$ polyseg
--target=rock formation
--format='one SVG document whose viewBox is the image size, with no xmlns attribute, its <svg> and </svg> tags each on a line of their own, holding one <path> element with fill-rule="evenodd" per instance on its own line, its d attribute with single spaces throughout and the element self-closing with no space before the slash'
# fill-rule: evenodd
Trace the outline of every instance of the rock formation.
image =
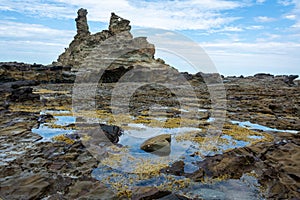
<svg viewBox="0 0 300 200">
<path fill-rule="evenodd" d="M 77 31 L 77 35 L 74 37 L 82 37 L 86 36 L 90 34 L 89 29 L 87 22 L 87 10 L 82 8 L 78 10 L 78 17 L 75 19 L 76 23 Z"/>
<path fill-rule="evenodd" d="M 94 34 L 90 34 L 87 22 L 87 11 L 82 8 L 78 10 L 78 15 L 76 19 L 77 34 L 75 35 L 74 39 L 64 53 L 60 55 L 57 61 L 53 63 L 54 65 L 71 66 L 75 70 L 82 66 L 89 65 L 93 65 L 93 67 L 98 67 L 98 63 L 99 57 L 104 56 L 107 58 L 114 58 L 114 55 L 119 51 L 126 50 L 123 54 L 129 53 L 131 55 L 123 55 L 122 51 L 118 54 L 127 57 L 124 59 L 116 59 L 116 69 L 120 66 L 130 66 L 130 64 L 137 63 L 143 61 L 148 62 L 155 62 L 154 57 L 155 50 L 153 45 L 147 42 L 146 38 L 144 37 L 133 38 L 130 32 L 131 26 L 129 25 L 130 21 L 122 18 L 113 13 L 111 13 L 109 28 L 100 32 Z M 129 63 L 128 60 L 128 56 L 132 57 L 135 59 Z M 132 52 L 128 52 L 128 50 L 132 50 Z"/>
<path fill-rule="evenodd" d="M 122 18 L 118 16 L 114 13 L 111 13 L 111 15 L 109 27 L 109 31 L 114 34 L 121 33 L 119 32 L 126 31 L 130 31 L 131 27 L 129 24 L 130 24 L 130 21 Z"/>
</svg>

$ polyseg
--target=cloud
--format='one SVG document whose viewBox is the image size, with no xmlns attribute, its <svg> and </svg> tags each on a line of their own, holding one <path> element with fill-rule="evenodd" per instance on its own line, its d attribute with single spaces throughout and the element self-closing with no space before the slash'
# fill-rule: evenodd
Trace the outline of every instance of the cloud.
<svg viewBox="0 0 300 200">
<path fill-rule="evenodd" d="M 71 31 L 54 29 L 43 25 L 37 24 L 33 24 L 16 22 L 12 21 L 0 20 L 0 43 L 1 61 L 16 61 L 33 63 L 36 62 L 40 62 L 44 64 L 48 64 L 55 60 L 60 52 L 63 52 L 64 48 L 69 44 L 76 32 Z"/>
<path fill-rule="evenodd" d="M 284 6 L 288 6 L 293 4 L 293 0 L 278 0 L 277 3 Z"/>
<path fill-rule="evenodd" d="M 13 11 L 37 17 L 38 16 L 42 17 L 57 18 L 71 18 L 74 13 L 74 12 L 71 7 L 59 2 L 55 1 L 51 1 L 45 0 L 46 1 L 34 0 L 9 0 L 11 1 L 4 0 L 0 0 L 0 10 L 1 10 Z"/>
<path fill-rule="evenodd" d="M 264 29 L 264 26 L 258 25 L 254 25 L 250 26 L 244 28 L 246 29 L 249 30 L 259 30 Z"/>
<path fill-rule="evenodd" d="M 261 4 L 265 2 L 267 0 L 256 0 L 256 3 Z"/>
<path fill-rule="evenodd" d="M 259 17 L 255 17 L 254 20 L 258 22 L 264 23 L 267 22 L 271 22 L 276 20 L 277 19 L 265 16 L 257 16 Z"/>
<path fill-rule="evenodd" d="M 292 20 L 296 20 L 297 16 L 292 14 L 288 15 L 285 15 L 284 18 L 287 19 Z"/>
<path fill-rule="evenodd" d="M 0 49 L 1 55 L 0 57 L 2 62 L 5 61 L 14 61 L 30 63 L 35 63 L 48 64 L 52 63 L 52 61 L 56 60 L 58 56 L 58 52 L 62 53 L 66 44 L 58 42 L 57 43 L 53 42 L 49 42 L 45 41 L 45 42 L 40 41 L 20 40 L 16 41 L 10 40 L 0 40 Z"/>
<path fill-rule="evenodd" d="M 5 10 L 10 10 L 24 13 L 28 15 L 35 15 L 54 18 L 76 18 L 76 10 L 81 7 L 87 8 L 89 13 L 88 18 L 91 21 L 98 21 L 107 23 L 111 12 L 115 12 L 125 18 L 130 19 L 135 26 L 146 27 L 169 29 L 173 30 L 194 29 L 202 29 L 202 30 L 221 27 L 234 21 L 240 18 L 229 16 L 221 11 L 231 10 L 245 6 L 247 5 L 242 2 L 223 0 L 204 0 L 200 1 L 196 0 L 172 1 L 171 0 L 163 1 L 148 1 L 144 0 L 140 1 L 114 0 L 115 1 L 107 0 L 87 0 L 83 1 L 79 0 L 47 0 L 43 1 L 33 0 L 23 0 L 25 1 L 17 0 L 8 1 L 0 0 L 0 9 Z"/>
<path fill-rule="evenodd" d="M 17 22 L 10 21 L 0 20 L 0 37 L 11 38 L 30 38 L 36 40 L 41 39 L 45 39 L 49 40 L 53 39 L 53 40 L 59 37 L 60 39 L 62 38 L 67 39 L 65 38 L 70 38 L 76 34 L 72 31 L 60 30 L 54 29 L 38 24 L 21 23 Z"/>
<path fill-rule="evenodd" d="M 268 42 L 246 43 L 236 43 L 224 42 L 222 43 L 201 43 L 200 46 L 203 47 L 214 62 L 218 70 L 221 74 L 230 75 L 237 75 L 254 74 L 260 72 L 266 72 L 276 74 L 300 74 L 299 64 L 300 62 L 299 52 L 300 50 L 300 44 L 292 42 Z"/>
<path fill-rule="evenodd" d="M 296 31 L 299 31 L 300 29 L 300 1 L 298 0 L 278 0 L 277 3 L 284 6 L 293 6 L 293 8 L 288 12 L 284 15 L 283 14 L 283 18 L 291 20 L 294 20 L 295 22 L 291 27 L 292 29 L 296 29 Z"/>
</svg>

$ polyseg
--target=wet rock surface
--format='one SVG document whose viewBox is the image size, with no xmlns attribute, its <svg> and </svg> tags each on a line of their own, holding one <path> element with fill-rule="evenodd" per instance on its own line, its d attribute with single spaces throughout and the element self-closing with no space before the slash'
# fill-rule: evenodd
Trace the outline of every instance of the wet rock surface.
<svg viewBox="0 0 300 200">
<path fill-rule="evenodd" d="M 148 152 L 154 153 L 160 155 L 167 155 L 171 152 L 170 151 L 171 135 L 167 134 L 161 134 L 163 135 L 156 136 L 148 139 L 144 142 L 141 144 L 140 148 L 145 151 Z"/>
<path fill-rule="evenodd" d="M 0 192 L 1 199 L 175 199 L 201 199 L 201 195 L 197 197 L 189 194 L 188 185 L 213 181 L 235 185 L 233 180 L 240 180 L 247 174 L 252 174 L 258 182 L 263 197 L 267 199 L 297 199 L 300 195 L 300 139 L 299 135 L 300 125 L 300 85 L 296 75 L 288 75 L 276 76 L 268 74 L 259 74 L 247 77 L 223 77 L 227 107 L 219 112 L 227 111 L 223 130 L 219 130 L 222 134 L 216 136 L 218 142 L 227 145 L 230 141 L 240 144 L 219 152 L 217 144 L 212 150 L 214 155 L 204 154 L 197 151 L 183 155 L 192 160 L 192 171 L 189 163 L 180 157 L 170 164 L 150 163 L 137 168 L 137 178 L 129 181 L 138 180 L 144 185 L 151 184 L 153 174 L 163 179 L 167 175 L 172 175 L 166 187 L 139 185 L 130 190 L 128 184 L 110 186 L 92 176 L 92 171 L 99 166 L 104 158 L 109 163 L 112 154 L 119 163 L 118 153 L 128 151 L 125 146 L 118 144 L 124 134 L 122 128 L 134 124 L 142 124 L 151 128 L 162 127 L 165 131 L 182 127 L 197 128 L 197 132 L 181 136 L 181 140 L 187 140 L 194 145 L 208 142 L 205 138 L 214 121 L 212 104 L 208 88 L 221 81 L 219 74 L 198 74 L 179 73 L 159 59 L 154 59 L 154 46 L 147 42 L 146 38 L 133 38 L 130 33 L 130 22 L 112 13 L 109 29 L 95 34 L 90 34 L 87 23 L 87 10 L 80 9 L 76 20 L 78 32 L 68 49 L 59 57 L 58 62 L 48 66 L 12 62 L 0 63 Z M 105 69 L 96 89 L 95 111 L 86 110 L 81 116 L 71 112 L 72 103 L 77 101 L 83 105 L 87 102 L 83 99 L 72 99 L 74 84 L 78 67 L 86 58 L 90 59 L 90 66 L 85 67 L 93 74 L 95 66 Z M 150 152 L 162 152 L 168 157 L 172 146 L 180 138 L 171 139 L 170 134 L 147 137 L 141 148 Z M 110 67 L 101 64 L 102 59 L 97 60 L 103 53 L 110 56 L 122 41 L 125 49 L 131 46 L 138 47 L 138 51 L 132 51 L 122 54 L 122 59 L 115 60 Z M 225 196 L 225 190 L 214 191 L 209 184 L 198 189 L 204 193 L 213 195 L 206 199 L 229 199 L 230 195 Z M 56 135 L 48 141 L 42 136 L 32 131 L 42 127 L 47 131 L 73 131 L 69 134 Z M 191 94 L 185 93 L 179 97 L 175 94 L 187 90 L 185 86 L 174 83 L 183 78 L 188 81 L 197 97 L 196 102 Z M 112 106 L 112 95 L 118 81 L 131 72 L 130 79 L 125 79 L 125 84 L 114 97 L 117 103 Z M 242 122 L 248 121 L 269 128 L 261 131 L 260 126 L 239 128 L 232 120 Z M 52 123 L 71 114 L 77 121 L 66 124 Z M 115 37 L 116 42 L 112 43 L 109 50 L 101 49 L 104 42 Z M 159 84 L 167 79 L 171 80 L 170 85 L 175 84 L 172 90 Z M 95 50 L 101 53 L 93 57 L 86 57 L 95 47 L 100 48 Z M 92 88 L 88 81 L 82 91 L 84 96 Z M 132 94 L 129 106 L 123 100 L 127 94 Z M 79 119 L 95 117 L 98 121 L 89 122 Z M 158 80 L 155 84 L 149 84 L 151 76 Z M 128 108 L 130 116 L 123 115 L 124 107 Z M 58 111 L 58 114 L 46 114 L 47 110 Z M 134 93 L 130 93 L 129 88 L 135 88 Z M 101 128 L 101 137 L 96 136 Z M 191 114 L 196 110 L 200 111 L 195 115 Z M 68 114 L 59 112 L 67 110 Z M 200 109 L 194 104 L 201 105 Z M 106 148 L 112 149 L 109 153 Z"/>
</svg>

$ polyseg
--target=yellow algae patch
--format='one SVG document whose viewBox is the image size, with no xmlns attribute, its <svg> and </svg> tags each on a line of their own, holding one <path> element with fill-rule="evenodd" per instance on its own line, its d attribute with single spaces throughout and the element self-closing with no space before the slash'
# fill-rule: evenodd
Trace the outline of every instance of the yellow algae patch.
<svg viewBox="0 0 300 200">
<path fill-rule="evenodd" d="M 69 138 L 65 135 L 56 135 L 58 136 L 54 136 L 52 139 L 55 141 L 59 142 L 63 142 L 67 144 L 74 144 L 75 142 L 75 141 Z"/>
<path fill-rule="evenodd" d="M 107 147 L 107 151 L 114 152 L 114 153 L 118 152 L 119 154 L 119 152 L 126 153 L 128 152 L 128 148 L 123 146 L 121 147 L 114 145 L 110 145 L 112 146 Z"/>
<path fill-rule="evenodd" d="M 121 166 L 123 158 L 124 158 L 124 156 L 120 154 L 115 154 L 109 153 L 109 156 L 101 161 L 102 164 L 105 165 L 115 168 L 117 168 Z"/>
<path fill-rule="evenodd" d="M 219 182 L 222 181 L 230 179 L 230 175 L 226 174 L 222 174 L 224 175 L 221 175 L 217 177 L 212 178 L 210 177 L 203 177 L 203 179 L 201 179 L 201 182 L 205 184 L 214 184 Z"/>
<path fill-rule="evenodd" d="M 82 111 L 75 112 L 73 115 L 77 117 L 91 118 L 96 119 L 102 120 L 107 122 L 111 121 L 111 122 L 115 121 L 113 119 L 114 115 L 111 113 L 105 110 L 80 110 Z"/>
<path fill-rule="evenodd" d="M 33 92 L 33 93 L 38 94 L 70 94 L 70 91 L 57 91 L 46 89 L 38 89 L 34 91 Z"/>
<path fill-rule="evenodd" d="M 164 127 L 169 128 L 176 128 L 180 127 L 181 119 L 182 118 L 170 118 L 166 120 Z"/>
<path fill-rule="evenodd" d="M 175 138 L 178 141 L 190 141 L 199 144 L 202 151 L 206 150 L 213 151 L 218 151 L 218 147 L 214 144 L 223 145 L 227 145 L 230 143 L 228 139 L 224 138 L 221 137 L 217 135 L 215 136 L 208 136 L 206 137 L 204 132 L 194 131 L 190 131 L 192 132 L 187 132 L 183 134 L 176 135 Z M 199 152 L 195 152 L 194 155 L 203 156 L 200 150 Z M 201 135 L 198 134 L 201 133 Z"/>
<path fill-rule="evenodd" d="M 172 191 L 177 191 L 183 188 L 186 188 L 192 184 L 192 183 L 191 179 L 187 178 L 176 179 L 172 176 L 166 176 L 166 177 L 168 181 L 157 186 L 158 189 L 165 191 L 165 190 Z"/>
<path fill-rule="evenodd" d="M 231 124 L 225 124 L 223 128 L 223 134 L 229 135 L 230 136 L 234 139 L 236 140 L 240 140 L 248 142 L 251 142 L 251 144 L 262 142 L 272 141 L 274 137 L 267 133 L 254 131 L 247 128 L 242 127 L 237 125 Z M 258 138 L 255 138 L 256 137 Z"/>
<path fill-rule="evenodd" d="M 181 118 L 168 118 L 165 123 L 164 126 L 166 128 L 170 128 L 187 127 L 198 127 L 200 122 L 200 121 L 195 119 Z"/>
<path fill-rule="evenodd" d="M 145 124 L 149 124 L 151 121 L 151 119 L 147 117 L 143 116 L 138 116 L 134 121 L 134 123 Z"/>
<path fill-rule="evenodd" d="M 135 158 L 127 153 L 108 153 L 108 157 L 102 160 L 101 159 L 101 164 L 109 166 L 113 168 L 119 168 L 123 166 L 123 165 L 127 163 L 131 164 L 131 162 L 135 160 Z"/>
<path fill-rule="evenodd" d="M 127 124 L 134 123 L 134 119 L 129 115 L 123 114 L 114 114 L 116 115 L 111 114 L 110 119 L 108 122 L 111 124 L 115 124 L 116 125 L 121 126 L 125 124 Z"/>
<path fill-rule="evenodd" d="M 169 160 L 165 158 L 162 158 L 158 160 L 145 159 L 141 158 L 139 159 L 134 159 L 134 163 L 126 166 L 128 167 L 132 167 L 133 172 L 129 174 L 128 173 L 128 177 L 123 174 L 124 173 L 114 172 L 102 180 L 106 183 L 111 185 L 112 187 L 117 193 L 119 197 L 126 197 L 131 198 L 133 190 L 134 190 L 135 186 L 134 184 L 140 181 L 148 180 L 152 178 L 158 178 L 156 179 L 162 178 L 162 181 L 154 185 L 153 186 L 161 190 L 177 191 L 182 188 L 185 188 L 192 184 L 192 181 L 188 178 L 182 178 L 178 179 L 172 175 L 162 174 L 160 173 L 161 169 L 165 168 L 169 165 Z M 119 156 L 117 156 L 116 159 L 121 160 Z M 119 169 L 121 168 L 116 168 Z"/>
<path fill-rule="evenodd" d="M 199 135 L 199 131 L 189 131 L 191 132 L 186 132 L 183 134 L 179 134 L 175 136 L 175 139 L 178 141 L 194 141 L 195 138 L 199 136 L 197 135 Z M 201 137 L 199 137 L 199 138 L 203 138 Z"/>
<path fill-rule="evenodd" d="M 130 199 L 132 196 L 132 191 L 128 189 L 127 190 L 125 186 L 124 188 L 126 189 L 119 191 L 118 190 L 117 196 L 120 197 L 128 197 Z"/>
<path fill-rule="evenodd" d="M 130 167 L 130 170 L 134 173 L 138 175 L 138 179 L 136 180 L 144 180 L 160 174 L 160 170 L 168 166 L 169 160 L 161 158 L 162 159 L 156 160 L 140 158 L 136 158 L 128 154 L 128 149 L 124 148 L 113 147 L 109 147 L 110 151 L 115 149 L 115 153 L 109 152 L 108 153 L 108 157 L 102 160 L 101 164 L 112 167 L 113 168 L 121 169 L 122 167 L 126 167 L 126 168 Z"/>
<path fill-rule="evenodd" d="M 160 170 L 167 167 L 169 161 L 165 159 L 161 159 L 154 161 L 153 161 L 149 159 L 140 159 L 138 163 L 136 164 L 134 168 L 134 172 L 139 174 L 139 178 L 142 179 L 147 179 L 153 176 L 156 176 L 160 174 Z"/>
<path fill-rule="evenodd" d="M 228 144 L 228 140 L 224 138 L 220 138 L 217 134 L 217 136 L 205 136 L 205 132 L 201 131 L 190 131 L 185 133 L 176 135 L 175 138 L 178 141 L 189 141 L 196 142 L 200 144 L 207 142 L 208 140 L 211 141 L 215 141 L 223 143 Z"/>
<path fill-rule="evenodd" d="M 155 120 L 157 119 L 151 119 L 149 124 L 147 125 L 151 127 L 156 127 L 160 128 L 165 127 L 165 121 Z"/>
</svg>

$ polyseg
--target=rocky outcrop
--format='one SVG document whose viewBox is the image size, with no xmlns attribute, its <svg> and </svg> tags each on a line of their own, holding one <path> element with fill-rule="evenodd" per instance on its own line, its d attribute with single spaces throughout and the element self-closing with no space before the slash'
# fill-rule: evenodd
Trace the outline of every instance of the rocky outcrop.
<svg viewBox="0 0 300 200">
<path fill-rule="evenodd" d="M 47 66 L 39 64 L 29 64 L 14 62 L 0 62 L 0 83 L 20 81 L 36 81 L 40 83 L 69 83 L 74 81 L 75 79 L 75 74 L 71 72 L 70 71 L 70 67 L 60 66 L 55 65 Z"/>
<path fill-rule="evenodd" d="M 38 94 L 33 94 L 33 90 L 31 86 L 35 86 L 39 84 L 37 81 L 24 80 L 26 81 L 19 81 L 0 83 L 0 111 L 8 109 L 10 104 L 19 102 L 23 103 L 27 101 L 35 102 L 39 101 L 40 97 Z"/>
<path fill-rule="evenodd" d="M 119 69 L 123 69 L 123 74 L 131 69 L 133 73 L 130 74 L 130 81 L 142 81 L 146 82 L 145 78 L 165 81 L 169 79 L 176 79 L 180 75 L 177 70 L 164 63 L 161 59 L 154 59 L 155 49 L 154 45 L 149 43 L 145 37 L 138 37 L 134 38 L 130 32 L 131 28 L 129 20 L 124 19 L 113 13 L 111 15 L 110 21 L 108 29 L 91 35 L 88 30 L 88 26 L 86 20 L 87 11 L 81 8 L 78 12 L 78 16 L 76 19 L 77 33 L 70 45 L 58 58 L 57 62 L 52 63 L 55 65 L 68 66 L 72 67 L 72 71 L 88 71 L 92 74 L 103 73 L 112 74 Z M 118 79 L 110 79 L 108 82 L 112 81 L 117 82 Z"/>
<path fill-rule="evenodd" d="M 221 155 L 216 155 L 211 157 L 207 157 L 204 161 L 198 162 L 199 170 L 191 174 L 187 174 L 185 175 L 197 181 L 203 181 L 206 177 L 217 178 L 224 177 L 234 179 L 239 179 L 244 174 L 250 172 L 255 172 L 260 183 L 267 193 L 265 194 L 267 199 L 296 199 L 299 197 L 300 193 L 299 189 L 300 185 L 299 179 L 300 175 L 298 170 L 300 166 L 299 153 L 300 148 L 299 144 L 300 140 L 299 134 L 293 134 L 283 133 L 276 135 L 278 140 L 273 143 L 259 143 L 251 146 L 232 150 Z M 287 154 L 284 152 L 290 152 Z M 175 172 L 169 171 L 171 173 Z"/>
<path fill-rule="evenodd" d="M 70 66 L 75 69 L 83 65 L 89 65 L 91 64 L 90 60 L 87 56 L 91 56 L 91 51 L 94 59 L 91 61 L 97 65 L 97 57 L 103 55 L 111 50 L 117 51 L 118 50 L 127 49 L 133 47 L 138 49 L 144 49 L 144 60 L 154 60 L 154 45 L 147 42 L 145 38 L 141 37 L 139 38 L 133 38 L 130 32 L 131 26 L 129 25 L 130 21 L 122 18 L 118 16 L 114 13 L 111 14 L 110 22 L 108 30 L 104 30 L 100 32 L 94 34 L 90 34 L 87 22 L 87 10 L 81 8 L 78 11 L 78 15 L 76 19 L 77 34 L 75 35 L 74 39 L 64 53 L 59 56 L 57 62 L 54 62 L 55 65 Z M 108 58 L 114 58 L 114 55 L 104 55 Z M 109 44 L 104 44 L 105 40 L 110 39 Z M 138 56 L 140 52 L 140 51 L 133 53 Z M 110 45 L 111 42 L 116 44 L 118 46 Z M 101 50 L 100 48 L 98 52 L 95 48 L 99 48 L 101 45 Z M 124 63 L 126 67 L 129 64 Z"/>
</svg>

